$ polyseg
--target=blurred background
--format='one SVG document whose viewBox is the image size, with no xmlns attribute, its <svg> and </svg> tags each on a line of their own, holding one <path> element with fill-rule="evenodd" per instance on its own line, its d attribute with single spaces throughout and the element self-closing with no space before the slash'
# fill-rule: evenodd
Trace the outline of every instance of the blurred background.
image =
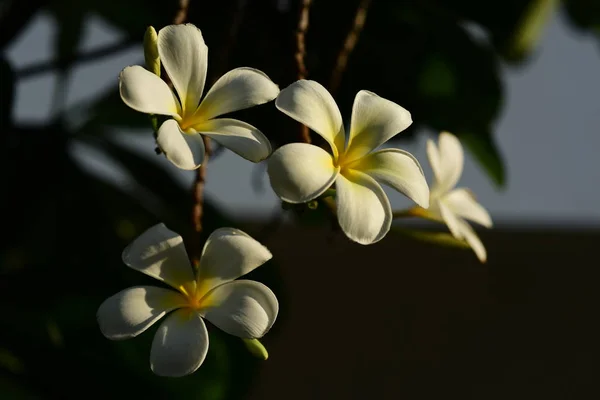
<svg viewBox="0 0 600 400">
<path fill-rule="evenodd" d="M 189 378 L 167 379 L 154 376 L 149 369 L 149 348 L 155 328 L 132 340 L 114 343 L 101 336 L 94 314 L 102 301 L 122 288 L 153 282 L 121 264 L 120 252 L 136 236 L 159 221 L 188 238 L 193 237 L 191 218 L 193 173 L 179 170 L 157 154 L 148 118 L 124 106 L 117 92 L 118 74 L 126 65 L 143 64 L 142 37 L 148 24 L 160 28 L 171 23 L 181 6 L 179 0 L 141 1 L 4 0 L 0 2 L 0 120 L 3 238 L 0 253 L 0 399 L 120 398 L 125 397 L 217 399 L 419 399 L 440 398 L 483 399 L 597 399 L 598 306 L 596 246 L 600 237 L 600 165 L 597 154 L 600 143 L 600 2 L 593 0 L 511 0 L 505 1 L 445 0 L 312 0 L 306 39 L 308 77 L 328 86 L 347 118 L 356 92 L 366 88 L 405 107 L 411 112 L 415 124 L 388 144 L 413 152 L 431 179 L 424 143 L 443 129 L 457 134 L 466 148 L 465 171 L 459 185 L 471 188 L 493 217 L 496 228 L 480 233 L 490 256 L 483 266 L 469 250 L 441 247 L 391 233 L 380 243 L 365 247 L 348 242 L 332 223 L 326 210 L 299 207 L 285 211 L 270 188 L 263 163 L 255 165 L 218 146 L 208 164 L 203 235 L 221 226 L 240 227 L 270 247 L 275 258 L 251 274 L 274 289 L 281 302 L 280 318 L 263 341 L 271 353 L 267 361 L 254 360 L 240 341 L 211 328 L 210 349 L 204 365 Z M 260 68 L 283 88 L 299 78 L 295 60 L 297 27 L 303 0 L 189 0 L 187 20 L 200 27 L 209 48 L 208 83 L 236 66 Z M 258 127 L 277 146 L 300 139 L 300 126 L 268 104 L 235 114 Z M 389 191 L 393 208 L 411 206 L 402 195 Z M 444 226 L 416 222 L 407 225 L 444 231 Z M 348 37 L 357 41 L 349 53 L 343 50 Z M 347 55 L 347 65 L 340 67 L 339 58 Z"/>
</svg>

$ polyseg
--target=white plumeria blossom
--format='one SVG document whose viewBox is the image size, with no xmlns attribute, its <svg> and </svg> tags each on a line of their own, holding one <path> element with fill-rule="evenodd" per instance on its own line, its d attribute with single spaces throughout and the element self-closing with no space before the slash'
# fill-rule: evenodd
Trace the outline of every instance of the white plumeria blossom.
<svg viewBox="0 0 600 400">
<path fill-rule="evenodd" d="M 181 237 L 161 223 L 146 231 L 124 250 L 122 257 L 126 265 L 170 285 L 175 290 L 149 286 L 139 286 L 123 290 L 103 302 L 97 313 L 100 329 L 107 338 L 117 340 L 132 338 L 140 334 L 168 313 L 172 312 L 158 328 L 151 347 L 150 362 L 152 371 L 158 375 L 178 377 L 193 373 L 203 363 L 209 347 L 208 333 L 203 318 L 229 334 L 248 339 L 260 338 L 271 328 L 278 314 L 278 302 L 273 292 L 263 284 L 249 280 L 236 280 L 272 258 L 268 249 L 242 231 L 231 228 L 221 228 L 214 231 L 206 241 L 196 273 L 192 269 Z"/>
<path fill-rule="evenodd" d="M 463 170 L 464 158 L 463 150 L 459 140 L 453 135 L 447 132 L 442 132 L 439 136 L 439 148 L 430 138 L 427 143 L 427 154 L 434 174 L 435 182 L 430 193 L 430 206 L 426 213 L 431 217 L 446 224 L 453 236 L 458 239 L 465 240 L 474 251 L 480 261 L 485 262 L 487 258 L 486 250 L 478 236 L 466 220 L 478 223 L 488 228 L 492 228 L 492 221 L 489 214 L 476 200 L 470 191 L 465 188 L 455 188 Z"/>
<path fill-rule="evenodd" d="M 286 144 L 274 152 L 268 161 L 268 174 L 275 193 L 283 200 L 290 203 L 301 203 L 313 200 L 322 194 L 335 183 L 336 194 L 337 216 L 341 228 L 348 238 L 360 244 L 370 244 L 381 240 L 390 229 L 393 217 L 389 201 L 379 182 L 387 185 L 404 194 L 422 207 L 427 208 L 429 203 L 429 189 L 419 162 L 408 152 L 397 149 L 374 150 L 394 136 L 412 125 L 411 115 L 405 108 L 364 89 L 356 95 L 353 106 L 349 134 L 347 138 L 339 109 L 329 92 L 317 82 L 308 80 L 299 80 L 280 92 L 275 103 L 279 110 L 305 125 L 324 138 L 331 145 L 332 154 L 314 145 L 303 143 Z"/>
<path fill-rule="evenodd" d="M 175 89 L 175 94 L 162 79 L 141 66 L 128 66 L 121 72 L 119 85 L 121 98 L 131 108 L 140 112 L 173 117 L 162 124 L 157 133 L 157 143 L 168 159 L 179 168 L 190 170 L 198 168 L 203 162 L 205 149 L 201 134 L 210 138 L 248 160 L 258 162 L 267 158 L 272 150 L 269 140 L 254 126 L 231 118 L 215 118 L 221 115 L 269 102 L 277 96 L 280 88 L 265 74 L 258 70 L 244 67 L 231 70 L 220 78 L 201 101 L 206 79 L 208 50 L 200 30 L 192 24 L 166 26 L 159 31 L 157 44 L 160 60 Z"/>
</svg>

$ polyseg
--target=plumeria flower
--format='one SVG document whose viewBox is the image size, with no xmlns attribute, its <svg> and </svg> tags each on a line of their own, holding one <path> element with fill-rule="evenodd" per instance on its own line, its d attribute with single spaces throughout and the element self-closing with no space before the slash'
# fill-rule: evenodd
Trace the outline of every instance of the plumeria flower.
<svg viewBox="0 0 600 400">
<path fill-rule="evenodd" d="M 487 257 L 486 250 L 478 236 L 466 220 L 470 220 L 491 229 L 492 223 L 490 215 L 476 200 L 470 191 L 465 188 L 454 188 L 462 173 L 464 161 L 463 150 L 459 140 L 453 135 L 447 132 L 442 132 L 439 137 L 439 149 L 431 138 L 427 143 L 427 154 L 435 177 L 435 181 L 430 194 L 430 206 L 426 213 L 430 217 L 446 224 L 454 237 L 461 240 L 465 240 L 474 251 L 481 262 L 485 262 Z"/>
<path fill-rule="evenodd" d="M 119 292 L 102 303 L 97 315 L 101 331 L 109 339 L 118 340 L 132 338 L 143 332 L 168 313 L 173 311 L 159 327 L 154 337 L 150 355 L 151 370 L 158 375 L 178 377 L 193 373 L 204 361 L 209 345 L 208 333 L 203 318 L 229 334 L 248 339 L 260 338 L 271 328 L 278 314 L 278 302 L 272 291 L 261 283 L 249 280 L 236 280 L 264 263 L 272 257 L 268 249 L 242 231 L 231 228 L 220 228 L 212 233 L 205 244 L 196 274 L 192 269 L 181 237 L 169 229 L 162 223 L 147 230 L 124 250 L 122 257 L 126 265 L 170 285 L 174 290 L 150 286 L 137 286 Z"/>
<path fill-rule="evenodd" d="M 157 43 L 160 60 L 175 89 L 175 94 L 161 78 L 141 66 L 128 66 L 121 72 L 119 85 L 121 98 L 130 107 L 143 113 L 163 115 L 171 117 L 158 128 L 157 143 L 168 159 L 179 168 L 189 170 L 197 168 L 203 163 L 205 149 L 201 134 L 209 137 L 250 161 L 258 162 L 267 158 L 271 152 L 270 142 L 256 127 L 238 120 L 229 118 L 215 118 L 224 114 L 269 102 L 277 96 L 279 89 L 263 72 L 250 68 L 237 68 L 223 75 L 213 86 L 201 102 L 207 71 L 207 48 L 200 30 L 192 24 L 167 26 L 159 31 Z"/>
<path fill-rule="evenodd" d="M 303 203 L 315 199 L 335 183 L 337 216 L 341 228 L 348 238 L 361 244 L 370 244 L 381 240 L 391 228 L 392 214 L 390 203 L 379 182 L 388 185 L 406 195 L 422 207 L 427 208 L 429 201 L 429 189 L 418 161 L 408 152 L 397 149 L 374 150 L 395 135 L 411 125 L 412 120 L 409 112 L 402 107 L 371 92 L 364 90 L 358 92 L 354 102 L 349 133 L 346 137 L 340 112 L 330 93 L 318 82 L 307 80 L 299 80 L 280 92 L 276 100 L 276 107 L 285 114 L 307 126 L 325 139 L 331 147 L 332 154 L 314 145 L 303 143 L 295 143 L 284 145 L 272 154 L 268 162 L 268 172 L 271 185 L 278 196 L 288 203 Z"/>
</svg>

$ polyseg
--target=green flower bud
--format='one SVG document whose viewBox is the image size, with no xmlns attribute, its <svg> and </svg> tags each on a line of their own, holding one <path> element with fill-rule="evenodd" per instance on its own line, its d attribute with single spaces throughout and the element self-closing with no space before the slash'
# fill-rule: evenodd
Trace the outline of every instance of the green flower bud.
<svg viewBox="0 0 600 400">
<path fill-rule="evenodd" d="M 157 33 L 155 29 L 150 25 L 145 32 L 143 44 L 145 61 L 147 69 L 158 76 L 160 76 L 160 60 L 158 52 L 157 39 Z"/>
</svg>

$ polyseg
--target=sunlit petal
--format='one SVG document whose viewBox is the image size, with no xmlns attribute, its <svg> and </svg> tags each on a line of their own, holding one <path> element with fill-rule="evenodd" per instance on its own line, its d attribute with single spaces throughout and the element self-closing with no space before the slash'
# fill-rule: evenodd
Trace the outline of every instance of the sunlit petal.
<svg viewBox="0 0 600 400">
<path fill-rule="evenodd" d="M 348 165 L 348 168 L 359 170 L 367 174 L 379 182 L 386 184 L 404 194 L 423 208 L 429 207 L 429 189 L 420 165 L 414 156 L 405 151 L 397 149 L 385 149 L 367 155 Z"/>
<path fill-rule="evenodd" d="M 428 141 L 427 147 L 428 157 L 436 179 L 436 191 L 442 193 L 446 192 L 454 187 L 458 181 L 462 173 L 464 161 L 464 156 L 462 147 L 459 140 L 453 135 L 447 132 L 442 132 L 439 136 L 439 140 L 437 148 L 432 141 Z"/>
<path fill-rule="evenodd" d="M 466 189 L 460 188 L 452 191 L 444 197 L 444 203 L 456 214 L 461 217 L 480 224 L 486 227 L 491 228 L 493 224 L 489 213 L 476 201 L 471 193 Z"/>
<path fill-rule="evenodd" d="M 200 102 L 204 87 L 206 76 L 207 67 L 208 49 L 204 41 L 201 31 L 195 26 L 191 24 L 184 24 L 180 25 L 170 25 L 161 29 L 158 34 L 158 50 L 161 61 L 178 94 L 182 104 L 184 116 L 192 115 L 196 110 Z"/>
<path fill-rule="evenodd" d="M 210 119 L 224 114 L 248 108 L 266 103 L 276 98 L 279 93 L 279 88 L 267 75 L 260 71 L 252 68 L 242 67 L 244 68 L 237 68 L 223 75 L 211 88 L 202 102 L 197 112 L 204 120 Z"/>
<path fill-rule="evenodd" d="M 128 66 L 120 73 L 119 80 L 119 89 L 121 98 L 128 106 L 137 111 L 150 114 L 168 115 L 169 116 L 178 117 L 180 110 L 179 102 L 174 94 L 167 84 L 157 76 L 140 66 Z"/>
<path fill-rule="evenodd" d="M 145 231 L 138 237 L 123 251 L 122 256 L 123 262 L 127 265 L 132 268 L 164 282 L 175 288 L 186 287 L 190 289 L 194 289 L 194 287 L 189 288 L 190 283 L 194 284 L 194 275 L 181 236 L 169 229 L 162 223 L 154 226 Z"/>
<path fill-rule="evenodd" d="M 460 228 L 461 226 L 461 219 L 449 208 L 441 201 L 437 203 L 437 208 L 443 220 L 446 224 L 453 235 L 458 239 L 464 239 L 463 232 Z"/>
<path fill-rule="evenodd" d="M 110 297 L 101 304 L 97 313 L 97 317 L 101 332 L 108 338 L 114 340 L 120 340 L 134 337 L 143 332 L 168 312 L 185 305 L 186 301 L 182 295 L 172 290 L 148 286 L 139 286 L 126 289 Z"/>
<path fill-rule="evenodd" d="M 487 253 L 485 247 L 476 233 L 473 229 L 467 222 L 463 220 L 459 220 L 459 228 L 461 231 L 464 239 L 474 251 L 480 262 L 485 263 L 487 259 Z"/>
<path fill-rule="evenodd" d="M 198 168 L 204 160 L 205 152 L 205 148 L 201 135 L 196 133 L 188 134 L 182 132 L 178 123 L 174 120 L 167 120 L 161 126 L 158 131 L 157 138 L 157 143 L 160 148 L 168 159 L 176 166 L 185 170 L 192 170 Z"/>
<path fill-rule="evenodd" d="M 390 229 L 392 220 L 391 206 L 387 197 L 380 185 L 372 178 L 366 174 L 355 170 L 346 170 L 336 178 L 336 196 L 338 220 L 341 228 L 350 239 L 361 244 L 369 244 L 374 243 L 382 239 Z"/>
<path fill-rule="evenodd" d="M 227 333 L 243 338 L 259 338 L 266 334 L 274 323 L 278 313 L 279 307 L 277 299 L 272 291 L 261 283 L 248 280 L 240 280 L 227 283 L 217 287 L 207 294 L 201 302 L 207 305 L 199 311 L 206 319 Z"/>
<path fill-rule="evenodd" d="M 407 110 L 393 102 L 383 98 L 369 91 L 361 90 L 356 95 L 352 111 L 352 115 L 348 147 L 347 151 L 346 160 L 349 162 L 357 159 L 372 151 L 387 141 L 392 137 L 409 127 L 412 123 L 411 115 Z"/>
<path fill-rule="evenodd" d="M 271 185 L 276 194 L 283 200 L 290 203 L 301 203 L 309 201 L 319 196 L 332 185 L 339 173 L 339 168 L 334 166 L 332 156 L 324 150 L 316 146 L 304 143 L 292 143 L 283 146 L 274 152 L 268 161 L 268 166 L 267 170 Z"/>
<path fill-rule="evenodd" d="M 344 151 L 345 143 L 345 136 L 342 118 L 338 107 L 330 93 L 320 84 L 315 81 L 307 80 L 299 80 L 282 90 L 277 98 L 275 103 L 277 108 L 284 113 L 299 122 L 305 125 L 323 137 L 331 146 L 335 156 Z"/>
<path fill-rule="evenodd" d="M 226 118 L 220 118 L 209 120 L 195 126 L 194 127 L 198 132 L 211 138 L 220 144 L 246 159 L 253 162 L 259 162 L 265 159 L 270 155 L 272 151 L 270 141 L 258 129 L 251 125 L 238 120 Z"/>
<path fill-rule="evenodd" d="M 210 235 L 204 246 L 197 275 L 199 297 L 215 287 L 227 282 L 232 281 L 250 272 L 272 258 L 271 252 L 263 245 L 242 231 L 234 228 L 219 228 Z"/>
<path fill-rule="evenodd" d="M 204 322 L 197 312 L 187 309 L 181 309 L 170 315 L 159 327 L 156 333 L 151 347 L 150 362 L 152 371 L 157 375 L 171 377 L 181 377 L 192 373 L 198 369 L 205 359 L 209 345 L 208 333 Z"/>
</svg>

